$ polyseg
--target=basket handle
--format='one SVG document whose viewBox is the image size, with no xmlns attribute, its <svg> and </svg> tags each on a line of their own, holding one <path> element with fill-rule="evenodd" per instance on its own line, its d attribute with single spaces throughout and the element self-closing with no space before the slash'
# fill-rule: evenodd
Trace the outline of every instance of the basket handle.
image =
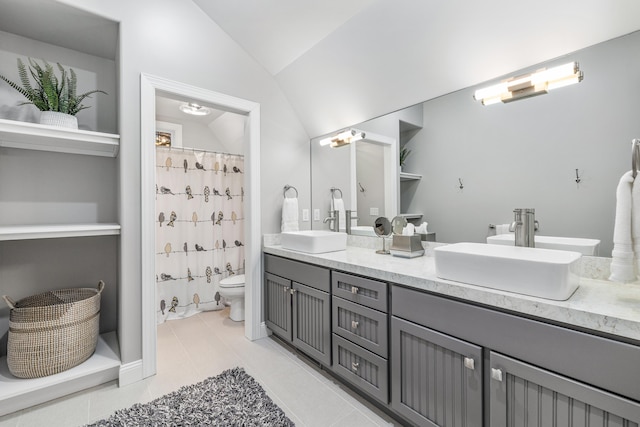
<svg viewBox="0 0 640 427">
<path fill-rule="evenodd" d="M 104 281 L 100 280 L 98 284 L 98 295 L 101 294 L 105 286 L 105 285 Z"/>
<path fill-rule="evenodd" d="M 2 296 L 6 303 L 11 309 L 15 309 L 15 302 L 8 297 L 9 296 L 4 295 Z"/>
</svg>

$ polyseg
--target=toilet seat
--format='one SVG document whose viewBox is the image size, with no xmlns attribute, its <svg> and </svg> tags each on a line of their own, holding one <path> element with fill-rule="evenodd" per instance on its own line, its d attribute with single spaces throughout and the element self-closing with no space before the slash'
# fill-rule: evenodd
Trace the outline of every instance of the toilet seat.
<svg viewBox="0 0 640 427">
<path fill-rule="evenodd" d="M 242 274 L 240 275 L 236 275 L 230 276 L 220 281 L 219 284 L 221 288 L 235 288 L 244 287 L 245 283 L 245 276 L 246 275 Z"/>
</svg>

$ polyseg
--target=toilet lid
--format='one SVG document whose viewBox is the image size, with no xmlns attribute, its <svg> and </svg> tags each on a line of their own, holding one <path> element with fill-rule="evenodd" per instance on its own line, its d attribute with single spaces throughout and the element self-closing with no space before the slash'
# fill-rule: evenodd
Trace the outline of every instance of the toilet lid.
<svg viewBox="0 0 640 427">
<path fill-rule="evenodd" d="M 225 288 L 229 288 L 244 287 L 245 281 L 245 276 L 246 275 L 242 274 L 240 275 L 236 275 L 230 276 L 220 281 L 220 287 Z"/>
</svg>

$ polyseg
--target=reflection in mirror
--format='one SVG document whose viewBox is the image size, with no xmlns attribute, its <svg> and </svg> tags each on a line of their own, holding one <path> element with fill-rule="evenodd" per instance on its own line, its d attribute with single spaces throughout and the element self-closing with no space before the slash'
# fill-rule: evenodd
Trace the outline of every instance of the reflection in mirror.
<svg viewBox="0 0 640 427">
<path fill-rule="evenodd" d="M 344 209 L 352 211 L 352 233 L 371 235 L 375 217 L 382 215 L 394 216 L 397 212 L 397 197 L 398 151 L 396 139 L 376 132 L 358 129 L 356 133 L 360 138 L 356 141 L 330 145 L 321 143 L 326 137 L 312 139 L 311 154 L 317 165 L 312 166 L 312 209 L 320 211 L 320 216 L 332 209 L 333 198 L 331 188 L 341 188 Z M 316 229 L 327 228 L 324 224 L 314 221 L 311 228 Z M 345 231 L 343 224 L 340 231 Z"/>
<path fill-rule="evenodd" d="M 640 136 L 638 93 L 629 86 L 637 81 L 637 71 L 640 67 L 640 32 L 634 32 L 507 75 L 473 87 L 466 88 L 354 126 L 367 132 L 372 131 L 398 138 L 398 149 L 406 144 L 412 153 L 395 182 L 399 190 L 397 204 L 399 211 L 414 223 L 428 221 L 430 230 L 437 232 L 439 242 L 451 243 L 464 241 L 481 242 L 511 221 L 513 208 L 524 205 L 534 207 L 540 224 L 538 235 L 560 237 L 575 237 L 600 239 L 600 256 L 610 256 L 613 244 L 613 226 L 616 207 L 615 192 L 620 176 L 631 167 L 630 142 Z M 581 83 L 538 96 L 509 103 L 484 106 L 473 99 L 475 90 L 509 77 L 563 64 L 576 60 L 585 74 Z M 326 165 L 312 147 L 312 182 L 329 179 L 338 164 Z M 312 201 L 313 207 L 323 206 L 314 188 Z M 350 167 L 347 159 L 340 159 L 342 167 Z M 380 128 L 397 130 L 387 132 Z"/>
<path fill-rule="evenodd" d="M 403 229 L 407 226 L 407 221 L 404 217 L 400 216 L 395 216 L 397 217 L 394 217 L 391 223 L 392 229 L 393 234 L 400 235 L 404 234 L 403 233 Z"/>
</svg>

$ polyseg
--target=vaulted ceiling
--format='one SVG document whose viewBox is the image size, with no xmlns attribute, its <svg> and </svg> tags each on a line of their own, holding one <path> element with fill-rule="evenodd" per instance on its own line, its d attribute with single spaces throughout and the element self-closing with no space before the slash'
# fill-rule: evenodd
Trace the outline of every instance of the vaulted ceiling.
<svg viewBox="0 0 640 427">
<path fill-rule="evenodd" d="M 494 78 L 640 29 L 640 3 L 636 0 L 538 0 L 534 2 L 515 2 L 506 0 L 253 0 L 193 0 L 204 12 L 274 76 L 295 109 L 310 136 L 315 136 Z"/>
</svg>

